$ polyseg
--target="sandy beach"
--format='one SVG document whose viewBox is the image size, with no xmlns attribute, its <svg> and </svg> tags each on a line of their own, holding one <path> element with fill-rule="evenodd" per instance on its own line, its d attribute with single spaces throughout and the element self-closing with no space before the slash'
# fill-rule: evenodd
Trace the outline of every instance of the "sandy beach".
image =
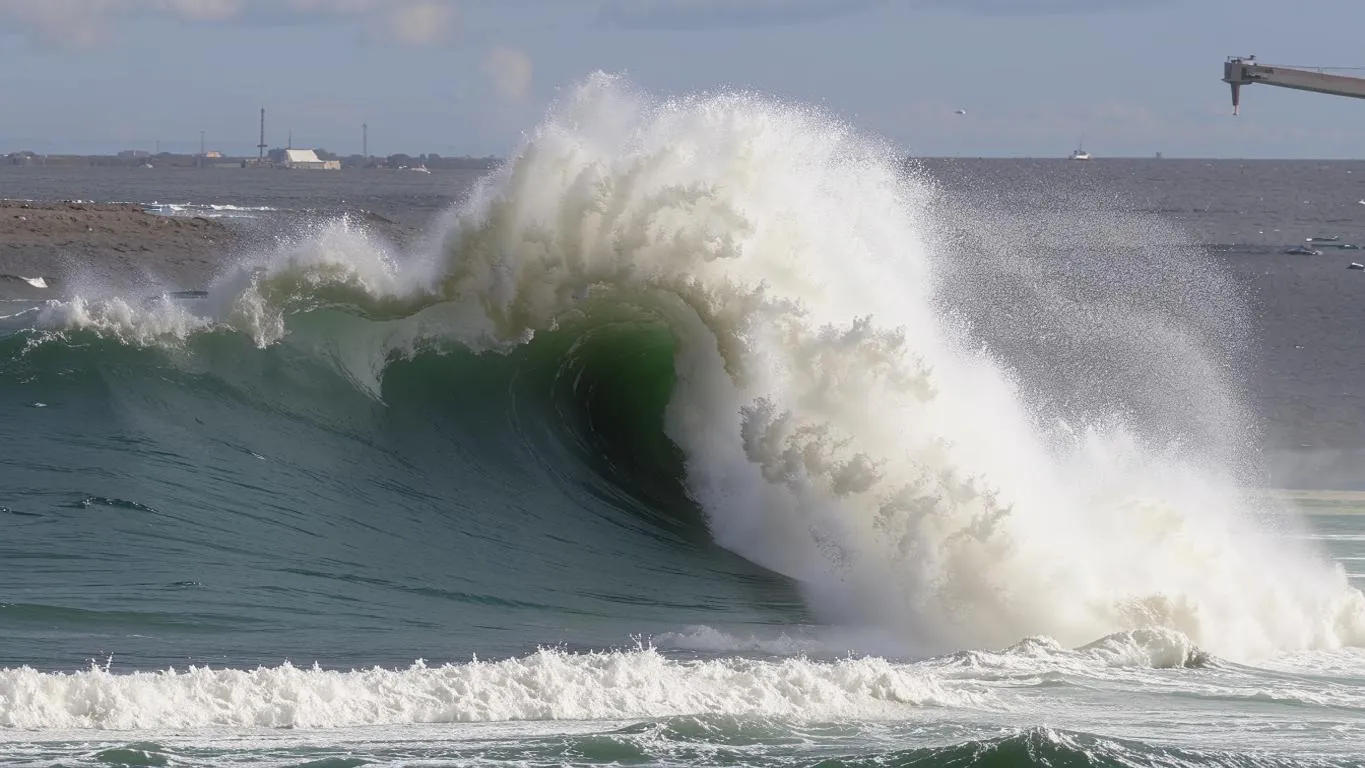
<svg viewBox="0 0 1365 768">
<path fill-rule="evenodd" d="M 0 298 L 42 298 L 66 295 L 79 286 L 117 290 L 136 287 L 183 289 L 200 287 L 216 268 L 218 261 L 239 240 L 240 234 L 218 220 L 196 217 L 173 217 L 156 215 L 135 204 L 107 204 L 0 200 Z"/>
</svg>

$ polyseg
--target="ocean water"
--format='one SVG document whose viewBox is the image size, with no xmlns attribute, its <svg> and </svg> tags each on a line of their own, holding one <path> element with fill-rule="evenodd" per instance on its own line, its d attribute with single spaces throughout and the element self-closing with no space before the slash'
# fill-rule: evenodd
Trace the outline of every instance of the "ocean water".
<svg viewBox="0 0 1365 768">
<path fill-rule="evenodd" d="M 820 111 L 737 93 L 657 100 L 612 77 L 593 77 L 563 99 L 500 169 L 487 175 L 0 169 L 0 197 L 155 202 L 161 215 L 221 215 L 248 235 L 204 281 L 202 299 L 97 290 L 0 305 L 0 755 L 12 765 L 393 765 L 1340 766 L 1365 764 L 1365 510 L 1357 291 L 1365 290 L 1350 249 L 1308 257 L 1282 253 L 1312 235 L 1365 243 L 1365 163 L 917 160 Z"/>
</svg>

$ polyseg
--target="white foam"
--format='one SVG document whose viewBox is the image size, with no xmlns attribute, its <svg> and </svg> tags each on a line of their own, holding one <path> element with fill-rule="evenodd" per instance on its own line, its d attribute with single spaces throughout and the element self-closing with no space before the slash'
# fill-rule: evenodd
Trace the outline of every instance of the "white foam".
<svg viewBox="0 0 1365 768">
<path fill-rule="evenodd" d="M 412 301 L 400 298 L 402 292 L 387 245 L 374 238 L 351 218 L 345 216 L 315 224 L 263 253 L 244 253 L 236 264 L 219 277 L 204 300 L 178 301 L 165 294 L 136 297 L 78 295 L 69 299 L 46 301 L 34 325 L 43 330 L 57 332 L 82 330 L 137 346 L 179 346 L 196 333 L 231 329 L 249 336 L 262 348 L 283 339 L 288 316 L 330 306 L 410 315 Z M 381 305 L 386 299 L 398 306 L 390 308 Z"/>
<path fill-rule="evenodd" d="M 1202 667 L 1215 661 L 1196 646 L 1190 638 L 1177 631 L 1158 627 L 1115 633 L 1074 649 L 1066 648 L 1054 639 L 1044 636 L 1026 638 L 1000 651 L 979 651 L 961 652 L 928 662 L 932 666 L 944 665 L 972 669 L 986 669 L 1035 674 L 1051 671 L 1065 671 L 1095 677 L 1105 677 L 1112 668 L 1130 673 L 1134 670 Z"/>
<path fill-rule="evenodd" d="M 215 324 L 211 319 L 194 313 L 184 306 L 168 301 L 130 302 L 118 297 L 100 300 L 88 300 L 78 296 L 67 301 L 49 300 L 38 310 L 35 326 L 55 333 L 59 336 L 70 330 L 87 330 L 136 346 L 168 346 L 182 343 L 195 333 L 213 328 Z"/>
<path fill-rule="evenodd" d="M 972 707 L 989 705 L 992 695 L 969 683 L 942 684 L 923 671 L 877 659 L 851 659 L 827 664 L 798 659 L 769 662 L 732 659 L 693 662 L 670 660 L 652 650 L 575 654 L 544 650 L 523 658 L 428 667 L 420 662 L 406 669 L 374 669 L 340 672 L 284 666 L 246 670 L 198 668 L 114 675 L 98 667 L 75 673 L 43 673 L 27 668 L 0 670 L 0 726 L 24 729 L 81 729 L 148 730 L 218 727 L 249 728 L 323 728 L 392 724 L 551 720 L 605 720 L 695 714 L 778 717 L 795 720 L 898 718 L 924 706 Z"/>
<path fill-rule="evenodd" d="M 150 203 L 140 204 L 147 212 L 159 215 L 174 216 L 196 216 L 206 218 L 239 217 L 253 217 L 262 213 L 275 212 L 280 209 L 269 206 L 249 206 L 230 204 L 185 202 L 181 203 L 165 203 L 154 201 Z"/>
<path fill-rule="evenodd" d="M 262 347 L 277 342 L 285 335 L 287 318 L 293 314 L 334 306 L 356 311 L 399 315 L 410 314 L 415 303 L 406 296 L 411 292 L 399 274 L 389 245 L 375 237 L 353 219 L 345 216 L 319 223 L 282 242 L 272 251 L 248 255 L 214 284 L 206 306 L 212 317 L 251 336 Z"/>
<path fill-rule="evenodd" d="M 829 621 L 894 628 L 911 652 L 1003 645 L 1021 636 L 1047 634 L 1068 645 L 1151 625 L 1170 628 L 1216 653 L 1233 657 L 1365 642 L 1365 599 L 1322 559 L 1257 527 L 1225 471 L 1178 443 L 1150 444 L 1124 428 L 1121 417 L 1057 433 L 1036 424 L 1007 371 L 942 319 L 934 297 L 933 206 L 933 188 L 902 170 L 895 152 L 816 112 L 736 93 L 655 102 L 602 75 L 571 94 L 452 222 L 434 280 L 441 299 L 483 309 L 484 333 L 513 341 L 552 324 L 590 286 L 595 300 L 646 303 L 670 322 L 678 339 L 676 390 L 668 412 L 668 433 L 686 452 L 689 490 L 702 502 L 719 543 L 802 582 L 812 603 Z"/>
</svg>

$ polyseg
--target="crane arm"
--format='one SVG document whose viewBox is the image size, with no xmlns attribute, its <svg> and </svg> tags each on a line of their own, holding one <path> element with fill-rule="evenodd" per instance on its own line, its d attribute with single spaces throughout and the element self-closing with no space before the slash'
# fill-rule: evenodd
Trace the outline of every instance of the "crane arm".
<svg viewBox="0 0 1365 768">
<path fill-rule="evenodd" d="M 1238 113 L 1241 86 L 1258 83 L 1294 89 L 1347 97 L 1365 98 L 1365 78 L 1330 74 L 1310 69 L 1257 64 L 1254 57 L 1231 57 L 1225 62 L 1223 80 L 1231 85 L 1234 116 Z"/>
</svg>

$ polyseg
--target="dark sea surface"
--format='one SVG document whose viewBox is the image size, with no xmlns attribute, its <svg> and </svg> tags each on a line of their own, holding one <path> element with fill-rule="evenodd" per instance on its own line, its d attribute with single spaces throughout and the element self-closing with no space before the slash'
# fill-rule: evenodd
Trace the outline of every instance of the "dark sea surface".
<svg viewBox="0 0 1365 768">
<path fill-rule="evenodd" d="M 603 84 L 582 92 L 572 120 L 555 115 L 505 167 L 484 177 L 466 172 L 0 168 L 0 198 L 141 202 L 162 215 L 219 217 L 242 236 L 198 284 L 196 298 L 55 287 L 51 298 L 0 303 L 0 762 L 16 765 L 540 765 L 1365 765 L 1365 439 L 1360 320 L 1365 254 L 1337 245 L 1365 243 L 1365 162 L 933 159 L 906 164 L 820 120 L 733 97 L 647 109 Z M 1315 256 L 1284 253 L 1311 237 L 1336 237 Z"/>
</svg>

